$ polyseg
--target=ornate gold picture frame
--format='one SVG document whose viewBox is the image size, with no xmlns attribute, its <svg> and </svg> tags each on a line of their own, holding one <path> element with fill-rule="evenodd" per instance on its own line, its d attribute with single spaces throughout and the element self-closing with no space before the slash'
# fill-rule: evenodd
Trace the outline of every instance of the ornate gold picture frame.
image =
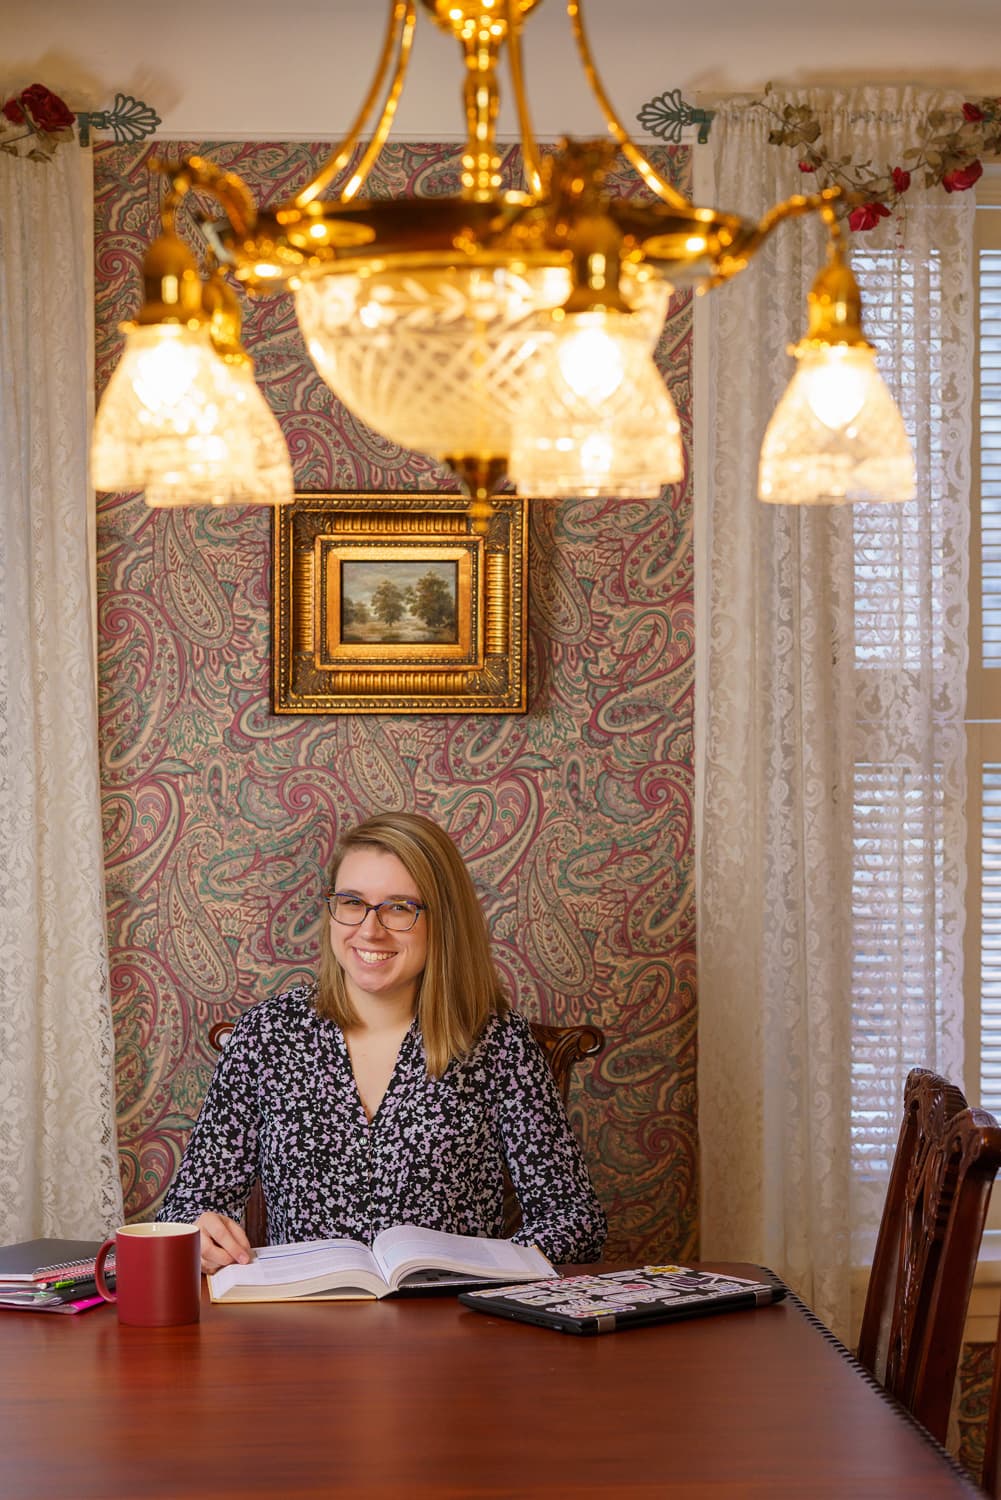
<svg viewBox="0 0 1001 1500">
<path fill-rule="evenodd" d="M 294 504 L 274 510 L 272 577 L 272 707 L 275 714 L 406 713 L 520 713 L 526 709 L 526 501 L 519 497 L 497 497 L 487 537 L 470 531 L 464 496 L 437 492 L 380 493 L 332 492 L 296 495 Z"/>
</svg>

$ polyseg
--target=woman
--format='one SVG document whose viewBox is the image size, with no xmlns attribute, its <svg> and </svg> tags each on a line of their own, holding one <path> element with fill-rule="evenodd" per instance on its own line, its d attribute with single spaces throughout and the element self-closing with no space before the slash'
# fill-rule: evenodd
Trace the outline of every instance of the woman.
<svg viewBox="0 0 1001 1500">
<path fill-rule="evenodd" d="M 447 835 L 422 815 L 400 813 L 375 816 L 341 838 L 331 864 L 327 922 L 321 924 L 319 981 L 275 996 L 244 1013 L 231 1035 L 159 1218 L 200 1224 L 203 1271 L 249 1259 L 250 1247 L 239 1221 L 254 1177 L 262 1177 L 271 1241 L 278 1243 L 340 1236 L 370 1242 L 380 1230 L 402 1222 L 458 1233 L 497 1236 L 503 1231 L 503 1165 L 507 1164 L 525 1219 L 516 1241 L 537 1246 L 553 1261 L 586 1261 L 599 1257 L 607 1227 L 545 1058 L 524 1019 L 510 1010 L 492 961 L 485 920 L 463 860 Z"/>
</svg>

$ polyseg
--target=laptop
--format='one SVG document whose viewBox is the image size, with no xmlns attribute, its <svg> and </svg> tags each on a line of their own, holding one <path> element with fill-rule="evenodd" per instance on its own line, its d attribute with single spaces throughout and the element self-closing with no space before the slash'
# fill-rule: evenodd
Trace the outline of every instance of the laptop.
<svg viewBox="0 0 1001 1500">
<path fill-rule="evenodd" d="M 461 1291 L 458 1301 L 480 1312 L 580 1335 L 593 1335 L 664 1322 L 670 1322 L 743 1308 L 754 1308 L 780 1301 L 787 1291 L 781 1283 L 749 1280 L 671 1265 L 543 1280 L 480 1291 Z"/>
</svg>

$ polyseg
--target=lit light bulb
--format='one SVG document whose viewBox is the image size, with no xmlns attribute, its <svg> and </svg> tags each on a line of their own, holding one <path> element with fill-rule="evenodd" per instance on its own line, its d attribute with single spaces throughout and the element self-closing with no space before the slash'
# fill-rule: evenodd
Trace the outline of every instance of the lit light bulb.
<svg viewBox="0 0 1001 1500">
<path fill-rule="evenodd" d="M 168 325 L 155 330 L 158 337 L 137 343 L 132 378 L 132 384 L 137 400 L 151 414 L 162 417 L 170 408 L 181 409 L 198 379 L 201 350 L 182 339 L 186 331 L 174 325 Z"/>
<path fill-rule="evenodd" d="M 804 394 L 817 419 L 832 431 L 845 428 L 857 417 L 865 402 L 873 366 L 871 353 L 865 348 L 842 346 L 829 346 L 817 356 L 802 362 Z"/>
<path fill-rule="evenodd" d="M 623 358 L 617 340 L 605 327 L 605 315 L 588 313 L 579 316 L 572 331 L 557 341 L 557 358 L 560 374 L 571 391 L 582 400 L 597 406 L 610 398 L 621 385 L 625 374 Z"/>
</svg>

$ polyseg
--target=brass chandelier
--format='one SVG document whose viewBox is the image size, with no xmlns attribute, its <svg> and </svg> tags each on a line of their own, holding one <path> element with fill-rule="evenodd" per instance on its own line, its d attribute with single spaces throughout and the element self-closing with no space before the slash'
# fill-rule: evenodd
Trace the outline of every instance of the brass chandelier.
<svg viewBox="0 0 1001 1500">
<path fill-rule="evenodd" d="M 389 134 L 409 63 L 419 1 L 393 0 L 376 75 L 348 136 L 294 199 L 269 212 L 258 211 L 242 179 L 199 157 L 157 166 L 169 179 L 161 232 L 144 262 L 145 298 L 136 322 L 122 325 L 127 347 L 98 411 L 91 470 L 98 490 L 145 489 L 148 504 L 281 503 L 292 497 L 292 474 L 277 423 L 257 390 L 239 336 L 239 307 L 219 268 L 224 266 L 252 295 L 291 291 L 310 356 L 336 395 L 378 434 L 448 464 L 468 491 L 470 526 L 485 535 L 492 515 L 491 495 L 507 478 L 525 495 L 651 497 L 684 475 L 678 418 L 652 357 L 674 288 L 716 286 L 740 271 L 775 227 L 790 217 L 817 212 L 829 231 L 828 262 L 811 292 L 809 332 L 794 349 L 798 370 L 765 435 L 759 479 L 761 499 L 789 503 L 906 499 L 914 493 L 914 467 L 906 434 L 862 331 L 859 291 L 843 254 L 835 189 L 778 203 L 757 223 L 693 204 L 659 173 L 625 131 L 598 78 L 578 0 L 566 6 L 583 69 L 608 131 L 607 140 L 569 141 L 543 157 L 532 129 L 523 76 L 521 30 L 540 0 L 419 0 L 421 7 L 460 43 L 467 133 L 458 195 L 380 199 L 359 196 Z M 504 191 L 496 133 L 499 62 L 506 51 L 519 128 L 525 184 Z M 225 218 L 201 225 L 210 249 L 201 266 L 173 228 L 177 206 L 192 189 L 206 192 L 220 204 Z M 642 198 L 611 197 L 605 179 L 621 153 L 649 190 Z M 367 143 L 362 136 L 381 98 L 381 108 Z"/>
</svg>

